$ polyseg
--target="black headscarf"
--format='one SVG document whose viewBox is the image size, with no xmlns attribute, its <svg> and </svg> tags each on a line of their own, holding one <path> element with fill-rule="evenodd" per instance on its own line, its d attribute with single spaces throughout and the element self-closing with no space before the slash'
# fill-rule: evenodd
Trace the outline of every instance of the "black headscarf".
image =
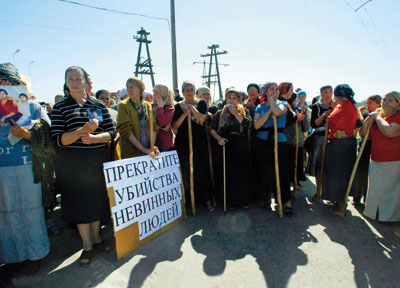
<svg viewBox="0 0 400 288">
<path fill-rule="evenodd" d="M 344 97 L 349 100 L 354 104 L 356 104 L 356 102 L 354 99 L 354 92 L 351 87 L 347 84 L 340 84 L 336 86 L 334 90 L 334 95 L 337 97 Z"/>
</svg>

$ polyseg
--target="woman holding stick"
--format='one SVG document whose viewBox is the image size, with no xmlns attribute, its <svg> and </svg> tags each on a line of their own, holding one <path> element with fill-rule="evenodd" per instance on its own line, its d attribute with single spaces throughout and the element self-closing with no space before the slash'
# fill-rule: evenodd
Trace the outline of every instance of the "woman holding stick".
<svg viewBox="0 0 400 288">
<path fill-rule="evenodd" d="M 172 129 L 177 131 L 175 142 L 175 146 L 179 156 L 185 191 L 186 195 L 186 199 L 190 199 L 189 193 L 190 189 L 190 185 L 189 140 L 188 117 L 191 119 L 193 151 L 194 194 L 196 203 L 206 205 L 207 209 L 212 212 L 216 208 L 211 204 L 210 197 L 212 187 L 211 182 L 210 168 L 208 160 L 208 154 L 206 133 L 203 124 L 207 116 L 207 102 L 203 99 L 195 100 L 195 86 L 193 82 L 185 81 L 182 86 L 182 93 L 184 97 L 184 101 L 175 104 L 175 109 L 172 121 Z"/>
<path fill-rule="evenodd" d="M 354 133 L 357 117 L 357 111 L 355 107 L 354 93 L 350 86 L 346 84 L 341 84 L 335 87 L 334 92 L 335 102 L 338 103 L 328 118 L 328 124 L 329 130 L 326 156 L 326 160 L 322 183 L 322 199 L 330 201 L 334 203 L 330 210 L 332 214 L 344 217 L 346 211 L 347 203 L 345 203 L 346 188 L 349 181 L 356 158 L 356 149 L 357 145 Z"/>
<path fill-rule="evenodd" d="M 159 151 L 157 146 L 151 148 L 150 141 L 151 138 L 155 139 L 158 131 L 158 126 L 153 115 L 151 104 L 144 100 L 144 95 L 145 85 L 139 78 L 132 77 L 127 80 L 126 85 L 128 97 L 119 103 L 118 108 L 117 128 L 120 134 L 121 159 L 147 155 L 154 157 L 158 155 Z M 150 120 L 153 124 L 153 131 L 150 131 Z M 154 133 L 151 137 L 150 133 Z"/>
<path fill-rule="evenodd" d="M 364 138 L 368 129 L 370 129 L 371 149 L 371 160 L 369 170 L 369 185 L 364 213 L 366 216 L 375 220 L 386 222 L 396 222 L 400 221 L 400 92 L 393 91 L 384 95 L 382 108 L 380 111 L 370 113 L 368 117 L 364 122 L 359 134 Z"/>
<path fill-rule="evenodd" d="M 278 151 L 279 163 L 277 163 L 279 167 L 279 178 L 281 185 L 281 199 L 284 206 L 284 214 L 287 216 L 293 216 L 293 209 L 291 204 L 289 172 L 289 164 L 287 138 L 283 131 L 286 123 L 286 116 L 288 109 L 286 102 L 278 100 L 279 94 L 278 85 L 273 82 L 267 82 L 263 88 L 264 92 L 262 104 L 258 105 L 255 111 L 254 122 L 254 126 L 257 131 L 257 150 L 259 154 L 260 165 L 262 172 L 262 180 L 267 196 L 272 190 L 274 193 L 275 201 L 277 204 L 277 190 L 275 177 L 274 144 L 274 132 L 273 115 L 277 116 L 278 134 Z"/>
<path fill-rule="evenodd" d="M 333 90 L 330 85 L 320 87 L 320 92 L 321 96 L 319 101 L 311 106 L 312 111 L 310 125 L 314 129 L 312 133 L 308 138 L 305 145 L 307 151 L 309 155 L 306 170 L 306 174 L 316 177 L 317 186 L 321 185 L 321 168 L 324 140 L 325 128 L 326 120 L 332 111 L 332 100 Z"/>
<path fill-rule="evenodd" d="M 220 147 L 225 146 L 226 152 L 226 159 L 227 175 L 226 179 L 227 187 L 227 203 L 230 210 L 240 206 L 248 208 L 249 202 L 249 191 L 247 182 L 249 177 L 249 167 L 245 166 L 249 164 L 249 155 L 243 151 L 243 147 L 247 147 L 248 143 L 247 133 L 251 120 L 250 114 L 244 108 L 240 103 L 240 91 L 233 89 L 228 89 L 225 94 L 225 98 L 226 104 L 223 109 L 217 112 L 212 119 L 210 133 L 212 137 L 216 139 Z"/>
<path fill-rule="evenodd" d="M 109 215 L 109 207 L 102 165 L 107 159 L 107 147 L 106 143 L 115 138 L 116 129 L 107 108 L 103 102 L 93 97 L 87 95 L 85 91 L 87 79 L 87 74 L 84 69 L 74 66 L 67 68 L 65 75 L 66 84 L 70 91 L 70 96 L 54 105 L 51 117 L 51 136 L 56 145 L 61 148 L 60 159 L 60 184 L 62 196 L 61 202 L 63 219 L 69 223 L 77 225 L 83 244 L 83 251 L 80 257 L 80 266 L 89 265 L 93 248 L 98 247 L 104 250 L 110 250 L 109 246 L 103 243 L 100 234 L 100 220 Z M 91 112 L 96 112 L 98 119 L 90 119 Z"/>
</svg>

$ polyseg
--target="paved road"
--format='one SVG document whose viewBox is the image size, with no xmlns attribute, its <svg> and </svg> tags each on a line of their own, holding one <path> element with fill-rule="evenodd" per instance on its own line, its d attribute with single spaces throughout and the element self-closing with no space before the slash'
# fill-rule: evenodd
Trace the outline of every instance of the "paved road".
<svg viewBox="0 0 400 288">
<path fill-rule="evenodd" d="M 182 223 L 151 241 L 122 260 L 117 261 L 113 253 L 98 252 L 93 256 L 90 267 L 84 268 L 79 267 L 80 240 L 74 232 L 67 228 L 63 228 L 63 235 L 51 238 L 52 249 L 49 255 L 42 262 L 40 271 L 32 276 L 17 275 L 5 286 L 10 287 L 188 287 L 350 287 L 400 287 L 400 239 L 393 235 L 393 225 L 383 224 L 366 219 L 353 206 L 344 218 L 330 215 L 323 204 L 315 204 L 308 201 L 315 189 L 315 185 L 309 180 L 305 185 L 306 190 L 300 191 L 299 198 L 294 204 L 295 217 L 279 219 L 275 213 L 262 209 L 261 205 L 252 205 L 249 210 L 240 209 L 230 212 L 225 216 L 220 209 L 213 213 L 201 209 L 196 217 L 190 216 Z M 103 232 L 105 237 L 111 237 L 112 231 L 108 228 Z"/>
</svg>

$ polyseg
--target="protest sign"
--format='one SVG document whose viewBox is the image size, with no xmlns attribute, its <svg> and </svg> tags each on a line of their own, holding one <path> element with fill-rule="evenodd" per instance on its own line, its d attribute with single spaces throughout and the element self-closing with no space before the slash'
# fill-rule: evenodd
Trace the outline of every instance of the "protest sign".
<svg viewBox="0 0 400 288">
<path fill-rule="evenodd" d="M 41 110 L 40 105 L 29 100 L 27 90 L 25 86 L 0 86 L 0 166 L 16 166 L 29 164 L 32 160 L 32 156 L 29 141 L 14 136 L 10 134 L 10 130 L 14 122 L 20 126 L 29 128 L 33 124 L 32 120 L 41 118 Z"/>
<path fill-rule="evenodd" d="M 179 165 L 179 159 L 175 150 L 170 152 L 164 152 L 154 159 L 148 156 L 144 156 L 104 163 L 104 174 L 109 198 L 115 233 L 117 257 L 120 259 L 129 253 L 164 231 L 170 228 L 185 218 L 184 201 L 184 194 Z"/>
</svg>

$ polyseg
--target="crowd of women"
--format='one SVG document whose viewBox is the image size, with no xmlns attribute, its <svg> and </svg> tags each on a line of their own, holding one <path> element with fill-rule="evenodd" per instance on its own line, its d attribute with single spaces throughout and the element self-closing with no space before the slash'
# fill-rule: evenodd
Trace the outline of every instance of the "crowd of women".
<svg viewBox="0 0 400 288">
<path fill-rule="evenodd" d="M 190 197 L 190 167 L 189 154 L 193 153 L 194 194 L 197 205 L 206 207 L 211 212 L 224 203 L 224 177 L 226 181 L 226 202 L 228 209 L 247 208 L 253 201 L 263 201 L 266 210 L 272 210 L 271 199 L 281 200 L 283 214 L 288 217 L 295 215 L 292 203 L 301 182 L 306 180 L 304 173 L 317 177 L 317 190 L 314 199 L 328 200 L 331 214 L 344 216 L 347 205 L 346 191 L 357 155 L 358 134 L 369 139 L 355 179 L 351 194 L 356 206 L 364 197 L 365 207 L 364 214 L 372 219 L 388 222 L 400 222 L 400 93 L 393 91 L 382 97 L 375 95 L 368 98 L 366 112 L 356 108 L 353 89 L 349 85 L 323 86 L 311 106 L 306 101 L 306 92 L 298 89 L 294 94 L 294 84 L 269 82 L 261 87 L 253 83 L 248 85 L 246 93 L 230 88 L 226 90 L 224 102 L 215 105 L 211 103 L 210 90 L 206 87 L 196 88 L 194 82 L 184 81 L 181 89 L 183 100 L 175 103 L 173 94 L 167 86 L 158 84 L 153 89 L 153 104 L 145 100 L 145 84 L 134 76 L 127 80 L 125 93 L 118 93 L 120 97 L 117 109 L 110 102 L 110 92 L 101 89 L 92 97 L 90 76 L 82 67 L 72 66 L 65 71 L 64 99 L 55 104 L 49 117 L 37 103 L 35 117 L 42 120 L 29 129 L 21 127 L 11 120 L 10 125 L 2 124 L 2 131 L 24 139 L 27 145 L 31 145 L 34 156 L 47 152 L 53 155 L 57 192 L 61 194 L 61 208 L 63 221 L 78 228 L 83 245 L 80 263 L 83 267 L 90 263 L 92 251 L 99 249 L 107 251 L 111 248 L 101 240 L 100 222 L 110 217 L 108 201 L 102 169 L 103 162 L 145 155 L 156 157 L 160 152 L 176 150 L 179 156 L 187 202 Z M 0 165 L 0 263 L 12 263 L 43 258 L 50 252 L 42 202 L 43 186 L 34 181 L 33 173 L 39 164 L 34 162 L 18 166 Z M 14 81 L 15 74 L 0 77 L 0 86 L 25 84 L 21 81 Z M 193 145 L 188 145 L 191 136 Z M 47 189 L 47 194 L 55 190 Z"/>
</svg>

